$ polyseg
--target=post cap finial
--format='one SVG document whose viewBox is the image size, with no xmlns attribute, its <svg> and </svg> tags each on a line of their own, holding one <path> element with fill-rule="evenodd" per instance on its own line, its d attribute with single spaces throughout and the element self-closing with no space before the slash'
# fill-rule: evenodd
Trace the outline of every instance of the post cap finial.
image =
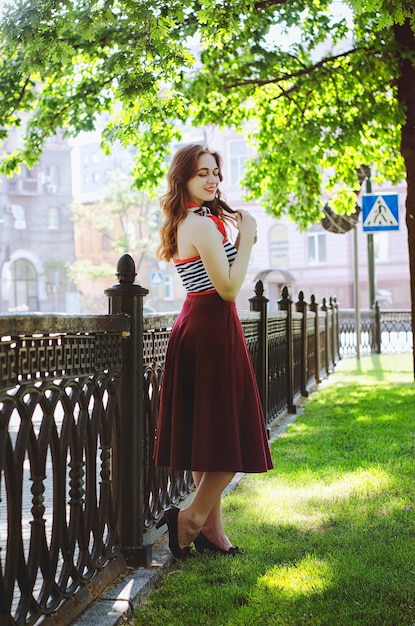
<svg viewBox="0 0 415 626">
<path fill-rule="evenodd" d="M 264 288 L 262 280 L 258 280 L 255 285 L 255 289 L 254 289 L 256 296 L 263 296 L 264 290 Z"/>
<path fill-rule="evenodd" d="M 123 254 L 120 258 L 117 264 L 117 270 L 116 275 L 118 279 L 120 284 L 133 284 L 136 276 L 135 263 L 132 257 L 128 254 Z"/>
</svg>

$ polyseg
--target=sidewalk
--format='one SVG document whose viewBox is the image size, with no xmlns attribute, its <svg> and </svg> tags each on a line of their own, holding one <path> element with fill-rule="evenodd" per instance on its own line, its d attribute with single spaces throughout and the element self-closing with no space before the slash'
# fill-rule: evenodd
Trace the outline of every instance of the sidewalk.
<svg viewBox="0 0 415 626">
<path fill-rule="evenodd" d="M 166 532 L 153 545 L 153 559 L 150 567 L 133 569 L 121 581 L 106 592 L 102 599 L 93 603 L 86 611 L 73 622 L 73 626 L 114 626 L 118 624 L 128 624 L 134 611 L 150 591 L 158 586 L 163 576 L 170 568 L 174 561 L 168 546 L 168 536 Z M 282 422 L 271 431 L 270 444 L 300 415 L 302 411 L 300 407 L 295 415 L 289 414 L 285 416 Z M 243 473 L 238 473 L 225 491 L 224 496 L 230 491 L 234 489 L 244 477 Z"/>
</svg>

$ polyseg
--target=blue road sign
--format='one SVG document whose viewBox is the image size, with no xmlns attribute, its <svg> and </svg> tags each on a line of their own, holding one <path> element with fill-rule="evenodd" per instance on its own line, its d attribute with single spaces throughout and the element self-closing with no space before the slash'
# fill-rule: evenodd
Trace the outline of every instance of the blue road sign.
<svg viewBox="0 0 415 626">
<path fill-rule="evenodd" d="M 151 274 L 150 281 L 152 286 L 158 286 L 163 285 L 163 276 L 162 272 L 151 272 Z"/>
<path fill-rule="evenodd" d="M 398 194 L 386 194 L 382 195 L 372 194 L 364 194 L 362 197 L 362 211 L 363 231 L 368 232 L 386 231 L 399 230 L 399 209 Z"/>
</svg>

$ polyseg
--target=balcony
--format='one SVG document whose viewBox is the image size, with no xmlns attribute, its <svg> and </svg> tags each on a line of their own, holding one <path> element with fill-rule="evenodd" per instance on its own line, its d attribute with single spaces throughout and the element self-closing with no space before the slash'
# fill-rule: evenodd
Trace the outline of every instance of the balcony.
<svg viewBox="0 0 415 626">
<path fill-rule="evenodd" d="M 8 181 L 8 193 L 12 195 L 38 195 L 42 191 L 40 183 L 38 179 L 24 178 L 16 177 Z"/>
</svg>

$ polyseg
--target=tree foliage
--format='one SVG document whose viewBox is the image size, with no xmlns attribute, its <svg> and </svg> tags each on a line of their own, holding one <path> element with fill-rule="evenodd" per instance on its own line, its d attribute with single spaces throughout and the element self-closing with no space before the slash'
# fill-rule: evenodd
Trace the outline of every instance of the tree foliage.
<svg viewBox="0 0 415 626">
<path fill-rule="evenodd" d="M 277 215 L 287 212 L 304 227 L 320 217 L 322 191 L 333 195 L 331 204 L 340 211 L 353 211 L 358 183 L 354 171 L 362 162 L 376 165 L 379 174 L 395 183 L 403 178 L 404 168 L 400 150 L 400 131 L 405 115 L 395 94 L 400 57 L 390 24 L 404 21 L 411 11 L 410 3 L 376 0 L 366 3 L 351 0 L 355 16 L 334 12 L 330 0 L 263 0 L 140 1 L 118 0 L 22 0 L 9 6 L 2 23 L 0 82 L 3 98 L 0 107 L 0 123 L 5 137 L 9 125 L 20 125 L 25 118 L 25 141 L 20 151 L 3 156 L 2 171 L 11 172 L 22 159 L 31 166 L 39 157 L 45 138 L 61 127 L 70 135 L 93 129 L 98 112 L 108 111 L 112 116 L 102 140 L 109 145 L 115 138 L 138 147 L 134 176 L 139 189 L 151 192 L 165 171 L 165 155 L 173 141 L 180 138 L 178 122 L 232 126 L 246 131 L 258 154 L 247 170 L 246 186 L 252 197 L 260 198 L 269 211 Z M 192 51 L 198 44 L 202 50 L 197 63 Z M 298 34 L 297 38 L 286 39 L 290 32 Z"/>
<path fill-rule="evenodd" d="M 287 213 L 303 227 L 321 218 L 322 196 L 326 195 L 337 212 L 353 212 L 359 187 L 355 169 L 366 163 L 380 176 L 396 184 L 406 175 L 408 185 L 407 218 L 410 257 L 412 302 L 415 298 L 415 22 L 413 0 L 349 0 L 350 12 L 339 1 L 323 0 L 48 0 L 18 0 L 5 11 L 1 27 L 0 56 L 0 124 L 4 138 L 8 127 L 26 122 L 25 141 L 21 151 L 4 156 L 2 170 L 10 173 L 22 158 L 30 165 L 38 159 L 45 138 L 61 126 L 71 135 L 93 128 L 97 113 L 108 111 L 112 120 L 102 136 L 105 144 L 115 139 L 138 148 L 134 176 L 137 187 L 145 192 L 156 186 L 165 170 L 165 155 L 173 140 L 179 141 L 181 123 L 229 125 L 247 132 L 257 155 L 247 168 L 246 185 L 249 195 L 259 199 L 275 217 Z"/>
<path fill-rule="evenodd" d="M 353 9 L 358 13 L 362 12 L 363 8 L 368 12 L 372 12 L 376 13 L 378 22 L 381 27 L 390 26 L 397 24 L 402 25 L 406 19 L 410 21 L 412 28 L 415 28 L 415 14 L 413 0 L 369 0 L 366 2 L 362 2 L 362 0 L 348 0 L 348 2 Z"/>
<path fill-rule="evenodd" d="M 25 143 L 21 153 L 9 155 L 2 166 L 5 171 L 11 171 L 22 158 L 30 165 L 39 158 L 44 140 L 58 128 L 65 128 L 71 136 L 94 129 L 97 113 L 107 111 L 113 115 L 112 127 L 108 134 L 111 139 L 117 134 L 124 142 L 142 145 L 144 153 L 148 135 L 158 135 L 161 150 L 168 145 L 176 133 L 174 127 L 163 124 L 166 118 L 180 117 L 181 99 L 174 87 L 181 73 L 193 60 L 181 41 L 171 36 L 171 29 L 181 17 L 182 9 L 180 2 L 172 3 L 172 11 L 166 7 L 171 3 L 118 1 L 76 0 L 20 0 L 7 8 L 2 22 L 0 84 L 4 96 L 1 103 L 0 120 L 4 137 L 10 125 L 20 125 L 23 113 L 30 115 L 25 132 Z"/>
<path fill-rule="evenodd" d="M 108 262 L 126 253 L 133 254 L 136 260 L 136 269 L 138 273 L 146 256 L 153 259 L 158 243 L 157 233 L 159 228 L 158 213 L 158 206 L 145 194 L 132 187 L 132 181 L 119 171 L 114 171 L 108 192 L 102 200 L 93 203 L 72 205 L 72 217 L 75 223 L 92 237 L 104 236 L 107 242 L 106 251 L 102 251 L 103 258 L 100 264 L 95 264 L 86 258 L 79 258 L 67 268 L 74 283 L 79 276 L 91 278 L 95 278 L 114 275 L 113 263 Z"/>
</svg>

